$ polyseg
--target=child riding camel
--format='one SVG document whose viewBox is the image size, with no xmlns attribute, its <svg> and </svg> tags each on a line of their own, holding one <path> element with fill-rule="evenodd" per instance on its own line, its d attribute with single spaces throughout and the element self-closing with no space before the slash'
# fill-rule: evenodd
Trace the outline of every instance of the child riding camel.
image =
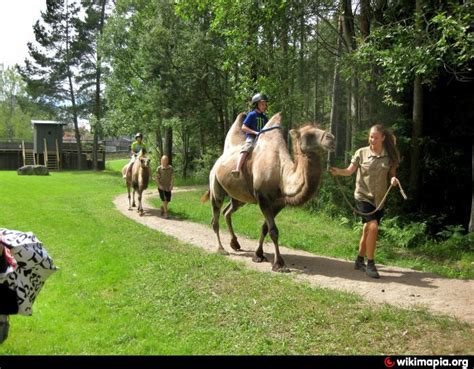
<svg viewBox="0 0 474 369">
<path fill-rule="evenodd" d="M 267 104 L 268 100 L 267 96 L 257 92 L 252 98 L 253 111 L 249 112 L 243 122 L 242 130 L 246 135 L 246 140 L 244 146 L 242 147 L 236 169 L 231 172 L 233 177 L 238 178 L 243 165 L 247 157 L 253 150 L 257 136 L 264 126 L 268 121 L 268 117 L 264 114 L 267 109 Z"/>
<path fill-rule="evenodd" d="M 131 153 L 130 151 L 131 157 L 127 168 L 127 172 L 123 175 L 123 178 L 127 178 L 127 176 L 131 174 L 132 170 L 133 164 L 140 153 L 141 151 L 141 155 L 143 155 L 147 153 L 147 149 L 146 144 L 142 142 L 143 137 L 141 133 L 137 133 L 135 136 L 135 141 L 132 143 L 131 148 Z"/>
</svg>

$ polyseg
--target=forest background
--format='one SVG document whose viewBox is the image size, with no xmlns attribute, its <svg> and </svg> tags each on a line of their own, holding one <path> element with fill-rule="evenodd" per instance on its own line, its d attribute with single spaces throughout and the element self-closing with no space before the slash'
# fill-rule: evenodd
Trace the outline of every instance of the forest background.
<svg viewBox="0 0 474 369">
<path fill-rule="evenodd" d="M 152 150 L 155 165 L 162 154 L 168 154 L 181 177 L 205 182 L 210 169 L 222 150 L 225 135 L 238 113 L 249 110 L 249 100 L 254 93 L 263 92 L 270 97 L 269 115 L 283 111 L 284 134 L 305 122 L 317 122 L 337 137 L 337 151 L 327 159 L 332 165 L 345 166 L 356 149 L 367 144 L 368 128 L 375 123 L 383 123 L 395 133 L 402 158 L 398 175 L 410 198 L 404 202 L 397 196 L 391 196 L 387 214 L 393 239 L 412 248 L 425 236 L 452 241 L 457 248 L 472 252 L 473 206 L 473 121 L 474 5 L 471 1 L 437 0 L 302 0 L 288 1 L 240 0 L 115 0 L 47 0 L 47 8 L 34 27 L 36 41 L 28 44 L 29 58 L 14 68 L 0 68 L 0 140 L 32 139 L 31 119 L 52 119 L 69 122 L 80 149 L 85 133 L 79 123 L 81 119 L 89 120 L 95 151 L 103 139 L 142 132 Z M 330 176 L 326 174 L 320 193 L 307 207 L 312 211 L 324 211 L 349 223 L 354 219 Z M 352 177 L 343 183 L 347 196 L 351 198 Z"/>
</svg>

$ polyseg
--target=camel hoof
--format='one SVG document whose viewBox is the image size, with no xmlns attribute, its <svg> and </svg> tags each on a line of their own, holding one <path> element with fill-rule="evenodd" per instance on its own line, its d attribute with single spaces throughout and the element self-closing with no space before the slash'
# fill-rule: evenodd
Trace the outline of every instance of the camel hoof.
<svg viewBox="0 0 474 369">
<path fill-rule="evenodd" d="M 254 256 L 252 259 L 253 262 L 259 263 L 263 262 L 267 262 L 269 260 L 264 256 Z"/>
<path fill-rule="evenodd" d="M 272 271 L 282 273 L 289 273 L 290 271 L 291 270 L 287 268 L 283 265 L 275 264 L 272 267 Z"/>
<path fill-rule="evenodd" d="M 225 249 L 221 248 L 217 250 L 217 253 L 225 256 L 228 256 L 229 254 Z"/>
<path fill-rule="evenodd" d="M 230 243 L 231 248 L 236 251 L 242 250 L 241 249 L 241 247 L 238 241 L 237 242 L 237 238 L 233 238 Z"/>
</svg>

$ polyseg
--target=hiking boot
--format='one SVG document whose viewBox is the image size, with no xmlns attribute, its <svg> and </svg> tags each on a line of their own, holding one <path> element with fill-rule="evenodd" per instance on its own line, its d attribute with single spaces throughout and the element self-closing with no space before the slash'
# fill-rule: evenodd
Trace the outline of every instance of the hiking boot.
<svg viewBox="0 0 474 369">
<path fill-rule="evenodd" d="M 366 273 L 369 277 L 377 279 L 381 277 L 380 276 L 375 265 L 374 261 L 370 260 L 372 261 L 368 261 L 366 271 Z"/>
<path fill-rule="evenodd" d="M 232 170 L 232 172 L 231 173 L 234 178 L 239 178 L 240 176 L 240 171 L 238 170 Z"/>
<path fill-rule="evenodd" d="M 360 256 L 358 256 L 356 260 L 354 265 L 354 269 L 357 270 L 366 271 L 366 266 L 364 260 L 364 258 Z"/>
<path fill-rule="evenodd" d="M 4 342 L 7 339 L 9 331 L 9 322 L 8 315 L 0 315 L 0 344 Z"/>
</svg>

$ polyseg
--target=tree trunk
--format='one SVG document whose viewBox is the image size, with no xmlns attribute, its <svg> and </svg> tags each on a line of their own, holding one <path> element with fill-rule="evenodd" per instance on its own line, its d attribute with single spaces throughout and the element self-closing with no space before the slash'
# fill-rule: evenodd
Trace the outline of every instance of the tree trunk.
<svg viewBox="0 0 474 369">
<path fill-rule="evenodd" d="M 328 152 L 328 159 L 327 163 L 328 167 L 334 165 L 335 157 L 337 153 L 338 143 L 339 138 L 338 131 L 339 122 L 338 122 L 340 114 L 339 113 L 339 108 L 340 84 L 340 57 L 342 50 L 342 41 L 341 37 L 337 37 L 337 54 L 334 65 L 333 83 L 332 94 L 332 98 L 330 120 L 330 130 L 332 134 L 336 137 L 336 152 Z M 339 15 L 338 24 L 338 29 L 341 35 L 342 33 L 342 29 L 343 17 Z"/>
<path fill-rule="evenodd" d="M 423 88 L 420 77 L 416 76 L 415 78 L 413 94 L 413 107 L 412 118 L 413 122 L 411 139 L 410 174 L 409 185 L 412 198 L 417 204 L 419 192 L 420 170 L 420 154 L 421 150 L 420 141 L 420 137 L 422 132 L 423 120 Z"/>
<path fill-rule="evenodd" d="M 164 153 L 163 143 L 162 130 L 162 120 L 161 116 L 158 116 L 157 121 L 158 119 L 157 127 L 156 125 L 155 132 L 155 144 L 158 150 L 159 157 L 157 158 L 159 162 L 161 157 Z"/>
<path fill-rule="evenodd" d="M 413 122 L 410 153 L 410 171 L 409 186 L 412 198 L 415 205 L 418 203 L 419 197 L 420 169 L 420 157 L 421 149 L 420 138 L 422 133 L 423 123 L 423 88 L 420 75 L 415 76 L 413 91 L 413 107 L 412 118 Z M 422 30 L 423 26 L 422 10 L 423 0 L 416 0 L 416 21 L 417 29 Z M 423 41 L 418 38 L 417 43 L 421 43 Z"/>
<path fill-rule="evenodd" d="M 77 107 L 75 99 L 75 95 L 73 87 L 71 74 L 69 71 L 68 75 L 69 87 L 69 91 L 72 107 L 73 122 L 75 131 L 75 135 L 78 151 L 77 157 L 78 169 L 83 169 L 82 158 L 82 146 L 80 132 L 79 130 L 78 117 Z"/>
<path fill-rule="evenodd" d="M 362 37 L 363 40 L 365 41 L 370 34 L 370 21 L 371 17 L 370 12 L 371 14 L 370 7 L 370 0 L 360 0 L 360 30 Z"/>
<path fill-rule="evenodd" d="M 314 122 L 318 122 L 320 118 L 319 117 L 319 93 L 318 95 L 319 89 L 319 44 L 318 40 L 319 24 L 319 19 L 317 19 L 315 29 L 316 27 L 315 48 L 315 59 L 314 68 L 315 72 L 314 87 Z"/>
<path fill-rule="evenodd" d="M 470 233 L 474 231 L 474 144 L 473 144 L 471 149 L 472 161 L 471 166 L 472 170 L 471 175 L 472 175 L 471 186 L 472 199 L 471 202 L 471 213 L 468 231 L 470 232 Z"/>
<path fill-rule="evenodd" d="M 66 19 L 66 56 L 67 72 L 67 76 L 69 87 L 69 96 L 72 106 L 73 122 L 75 131 L 75 135 L 78 151 L 77 161 L 78 165 L 78 169 L 82 169 L 82 147 L 80 134 L 78 120 L 78 114 L 76 102 L 75 97 L 74 87 L 72 79 L 71 62 L 70 48 L 69 31 L 69 14 Z M 69 13 L 68 6 L 66 2 L 66 8 Z"/>
<path fill-rule="evenodd" d="M 359 125 L 359 107 L 358 80 L 356 76 L 357 71 L 353 68 L 350 82 L 347 87 L 347 103 L 348 107 L 346 123 L 346 152 L 352 150 L 357 129 Z M 354 16 L 352 10 L 352 4 L 351 0 L 343 0 L 343 7 L 344 17 L 343 28 L 348 52 L 351 53 L 355 51 L 356 47 L 354 23 Z M 346 165 L 348 161 L 347 156 L 345 159 Z"/>
<path fill-rule="evenodd" d="M 95 105 L 94 110 L 96 121 L 94 125 L 93 157 L 93 169 L 98 171 L 98 146 L 99 136 L 102 136 L 101 115 L 101 73 L 102 72 L 101 67 L 102 59 L 97 46 L 96 53 L 96 72 Z M 99 35 L 102 35 L 105 18 L 105 9 L 107 0 L 102 0 L 101 7 L 101 15 L 99 25 Z"/>
<path fill-rule="evenodd" d="M 164 152 L 167 157 L 168 155 L 169 161 L 169 163 L 172 164 L 173 155 L 172 154 L 173 136 L 173 132 L 171 127 L 166 127 L 165 132 L 165 139 Z"/>
</svg>

